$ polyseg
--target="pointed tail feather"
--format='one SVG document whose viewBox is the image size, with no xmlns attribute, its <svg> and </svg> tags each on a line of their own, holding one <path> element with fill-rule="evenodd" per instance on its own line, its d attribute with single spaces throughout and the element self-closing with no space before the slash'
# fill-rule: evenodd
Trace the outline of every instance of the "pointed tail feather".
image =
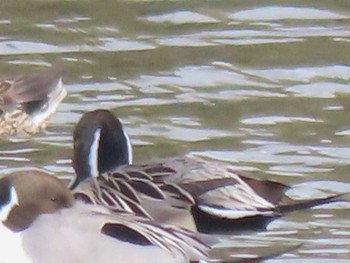
<svg viewBox="0 0 350 263">
<path fill-rule="evenodd" d="M 311 208 L 316 206 L 337 202 L 350 202 L 350 192 L 345 192 L 347 193 L 343 193 L 334 195 L 327 197 L 315 199 L 308 200 L 304 200 L 296 201 L 292 203 L 279 205 L 277 208 L 277 212 L 281 212 L 279 213 L 284 214 L 291 212 L 299 210 L 303 210 Z"/>
</svg>

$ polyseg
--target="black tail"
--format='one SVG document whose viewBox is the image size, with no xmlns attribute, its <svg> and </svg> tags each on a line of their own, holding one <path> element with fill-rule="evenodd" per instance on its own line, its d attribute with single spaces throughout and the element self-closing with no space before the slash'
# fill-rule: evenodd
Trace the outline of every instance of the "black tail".
<svg viewBox="0 0 350 263">
<path fill-rule="evenodd" d="M 327 204 L 337 202 L 349 202 L 350 200 L 350 194 L 348 191 L 347 193 L 343 193 L 323 198 L 307 200 L 294 201 L 293 203 L 284 204 L 277 206 L 277 212 L 284 214 L 295 211 L 308 209 L 319 205 Z"/>
<path fill-rule="evenodd" d="M 276 209 L 272 215 L 254 215 L 252 216 L 234 219 L 221 218 L 207 213 L 203 211 L 197 206 L 193 206 L 191 211 L 199 232 L 212 234 L 215 233 L 220 233 L 225 234 L 227 231 L 234 232 L 238 231 L 265 230 L 267 225 L 272 221 L 284 215 L 294 211 L 303 210 L 320 205 L 338 202 L 350 202 L 350 192 L 330 196 L 323 198 L 307 200 L 293 200 L 289 198 L 285 203 L 276 204 Z"/>
</svg>

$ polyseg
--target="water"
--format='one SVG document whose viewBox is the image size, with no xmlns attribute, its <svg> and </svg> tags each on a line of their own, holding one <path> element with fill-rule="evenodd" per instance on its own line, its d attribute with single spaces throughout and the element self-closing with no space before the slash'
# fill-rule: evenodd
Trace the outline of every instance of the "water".
<svg viewBox="0 0 350 263">
<path fill-rule="evenodd" d="M 350 92 L 350 1 L 234 1 L 230 0 L 212 1 L 70 1 L 14 0 L 1 2 L 0 15 L 0 70 L 4 75 L 31 71 L 39 66 L 61 64 L 65 67 L 64 80 L 69 94 L 49 123 L 47 131 L 30 138 L 9 138 L 1 141 L 0 164 L 3 173 L 30 167 L 44 169 L 63 177 L 73 173 L 70 162 L 72 147 L 72 130 L 83 112 L 99 108 L 110 109 L 123 120 L 135 148 L 135 162 L 188 154 L 221 161 L 255 176 L 298 186 L 289 193 L 296 197 L 315 197 L 330 193 L 349 191 L 350 138 L 349 104 Z M 349 204 L 336 204 L 320 209 L 294 213 L 271 224 L 267 232 L 232 236 L 232 242 L 247 248 L 265 247 L 304 242 L 304 247 L 272 262 L 349 262 L 350 248 Z"/>
</svg>

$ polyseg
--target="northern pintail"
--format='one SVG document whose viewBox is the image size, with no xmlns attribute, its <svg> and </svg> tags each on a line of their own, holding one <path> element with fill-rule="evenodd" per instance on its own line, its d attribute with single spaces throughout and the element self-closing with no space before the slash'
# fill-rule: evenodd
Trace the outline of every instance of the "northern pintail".
<svg viewBox="0 0 350 263">
<path fill-rule="evenodd" d="M 15 135 L 30 135 L 36 133 L 44 127 L 47 120 L 56 110 L 62 100 L 63 100 L 67 93 L 62 83 L 61 72 L 61 67 L 52 67 L 41 71 L 20 76 L 7 78 L 0 78 L 0 136 Z"/>
<path fill-rule="evenodd" d="M 218 239 L 213 236 L 208 236 L 171 226 L 161 225 L 125 212 L 112 212 L 105 207 L 76 201 L 71 192 L 64 183 L 54 176 L 41 171 L 24 171 L 12 173 L 0 179 L 0 234 L 1 244 L 0 263 L 76 263 L 80 262 L 89 263 L 137 263 L 141 262 L 150 263 L 155 261 L 168 263 L 205 262 L 255 262 L 269 257 L 254 257 L 250 259 L 234 259 L 226 260 L 221 258 L 225 254 L 214 256 L 210 254 L 216 250 L 210 246 L 217 243 Z M 271 256 L 281 255 L 281 252 Z M 232 254 L 229 249 L 227 255 Z"/>
<path fill-rule="evenodd" d="M 132 149 L 129 138 L 119 120 L 108 110 L 96 110 L 84 114 L 76 126 L 73 137 L 74 143 L 73 166 L 77 176 L 71 188 L 83 192 L 79 196 L 95 203 L 131 212 L 144 216 L 161 223 L 169 223 L 206 233 L 246 230 L 264 229 L 271 220 L 278 218 L 287 213 L 341 200 L 344 195 L 334 195 L 329 197 L 309 200 L 293 200 L 284 193 L 290 188 L 286 185 L 276 182 L 251 178 L 232 170 L 226 166 L 221 164 L 208 162 L 187 157 L 183 158 L 167 159 L 163 161 L 137 164 L 132 164 Z"/>
</svg>

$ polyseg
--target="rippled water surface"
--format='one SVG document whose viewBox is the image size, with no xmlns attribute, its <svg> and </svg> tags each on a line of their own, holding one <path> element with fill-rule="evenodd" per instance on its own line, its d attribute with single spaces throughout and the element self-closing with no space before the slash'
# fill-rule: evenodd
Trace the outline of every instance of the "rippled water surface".
<svg viewBox="0 0 350 263">
<path fill-rule="evenodd" d="M 49 124 L 46 132 L 30 138 L 9 138 L 1 141 L 0 164 L 3 174 L 24 167 L 42 168 L 62 176 L 68 176 L 73 173 L 70 162 L 72 146 L 71 132 L 83 112 L 99 108 L 111 109 L 123 120 L 135 148 L 135 161 L 183 155 L 193 155 L 208 159 L 214 159 L 230 164 L 234 169 L 246 171 L 257 177 L 268 178 L 289 184 L 296 184 L 289 194 L 297 197 L 314 196 L 349 191 L 350 136 L 350 2 L 329 0 L 309 1 L 236 1 L 232 0 L 204 1 L 105 1 L 13 0 L 0 3 L 0 70 L 3 75 L 26 72 L 51 64 L 62 64 L 65 68 L 64 81 L 68 90 L 68 95 Z M 350 262 L 350 235 L 349 204 L 335 204 L 330 206 L 292 214 L 274 222 L 266 232 L 232 236 L 232 243 L 246 248 L 274 246 L 281 243 L 290 244 L 305 242 L 303 247 L 273 262 Z"/>
</svg>

